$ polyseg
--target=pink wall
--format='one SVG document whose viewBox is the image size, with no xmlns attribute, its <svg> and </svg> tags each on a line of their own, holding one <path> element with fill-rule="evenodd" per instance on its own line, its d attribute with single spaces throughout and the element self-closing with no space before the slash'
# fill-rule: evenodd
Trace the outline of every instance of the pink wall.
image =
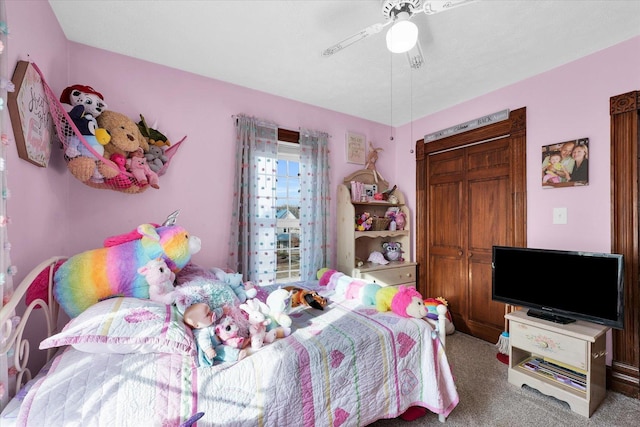
<svg viewBox="0 0 640 427">
<path fill-rule="evenodd" d="M 345 135 L 348 130 L 363 134 L 377 146 L 384 146 L 385 152 L 377 164 L 384 176 L 394 175 L 394 147 L 388 144 L 390 127 L 146 62 L 67 41 L 46 1 L 7 1 L 7 12 L 11 35 L 11 57 L 9 67 L 12 74 L 16 59 L 31 60 L 40 67 L 53 91 L 60 92 L 67 86 L 75 83 L 91 85 L 103 94 L 110 109 L 124 113 L 137 121 L 141 113 L 175 142 L 187 134 L 187 139 L 174 158 L 168 171 L 160 180 L 160 190 L 151 189 L 136 195 L 93 189 L 75 180 L 66 170 L 61 150 L 54 148 L 50 168 L 39 168 L 18 158 L 14 150 L 9 150 L 9 183 L 13 196 L 8 205 L 13 222 L 9 233 L 13 244 L 12 257 L 19 270 L 18 281 L 37 263 L 54 254 L 70 255 L 101 246 L 105 237 L 132 230 L 141 223 L 162 221 L 167 214 L 178 208 L 182 210 L 178 221 L 203 241 L 203 249 L 193 260 L 206 266 L 225 266 L 231 213 L 226 202 L 232 198 L 235 134 L 232 115 L 242 113 L 274 121 L 282 127 L 295 130 L 300 127 L 325 131 L 331 135 L 331 184 L 334 194 L 343 177 L 361 167 L 345 162 Z"/>
<path fill-rule="evenodd" d="M 232 196 L 234 131 L 231 115 L 243 113 L 275 121 L 284 128 L 295 129 L 302 127 L 327 131 L 331 136 L 332 191 L 344 176 L 360 167 L 345 162 L 344 138 L 347 131 L 361 132 L 378 147 L 385 148 L 377 165 L 384 177 L 404 190 L 412 210 L 415 203 L 415 156 L 410 151 L 415 141 L 427 133 L 507 108 L 527 107 L 528 240 L 530 246 L 606 251 L 610 249 L 609 126 L 608 97 L 640 88 L 640 38 L 636 38 L 575 62 L 424 118 L 397 129 L 248 89 L 73 43 L 67 43 L 47 2 L 37 1 L 7 1 L 7 14 L 11 33 L 9 51 L 11 73 L 17 59 L 32 60 L 42 69 L 51 87 L 57 92 L 74 83 L 89 84 L 103 93 L 111 109 L 124 113 L 135 119 L 142 114 L 175 141 L 187 134 L 187 139 L 174 159 L 168 173 L 161 178 L 161 189 L 134 195 L 90 188 L 74 180 L 66 170 L 60 150 L 54 149 L 52 164 L 46 169 L 36 167 L 22 160 L 10 148 L 8 161 L 10 190 L 9 213 L 12 219 L 9 236 L 13 244 L 12 257 L 19 270 L 18 281 L 39 261 L 54 254 L 72 254 L 99 246 L 106 236 L 128 231 L 146 221 L 160 221 L 173 209 L 182 208 L 180 223 L 203 239 L 203 250 L 193 259 L 204 265 L 224 266 L 228 243 L 230 216 L 225 204 Z M 590 185 L 586 187 L 543 190 L 539 182 L 540 146 L 581 137 L 590 137 L 591 158 Z M 552 225 L 552 207 L 568 207 L 568 225 Z"/>
<path fill-rule="evenodd" d="M 416 121 L 397 130 L 400 139 L 412 135 L 411 140 L 417 140 L 430 133 L 505 109 L 527 108 L 527 229 L 528 246 L 549 248 L 607 252 L 611 251 L 610 172 L 610 131 L 609 100 L 612 96 L 640 89 L 640 36 L 584 58 Z M 584 137 L 590 138 L 589 163 L 589 185 L 584 187 L 544 189 L 540 185 L 541 146 Z M 397 183 L 411 195 L 415 195 L 415 156 L 409 153 L 409 146 L 402 145 L 397 147 L 396 158 Z M 567 225 L 552 224 L 553 207 L 567 207 L 568 221 Z"/>
</svg>

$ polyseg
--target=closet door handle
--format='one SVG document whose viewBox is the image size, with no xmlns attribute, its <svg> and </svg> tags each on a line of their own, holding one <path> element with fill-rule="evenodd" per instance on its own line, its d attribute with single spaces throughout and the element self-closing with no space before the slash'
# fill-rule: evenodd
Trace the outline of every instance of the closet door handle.
<svg viewBox="0 0 640 427">
<path fill-rule="evenodd" d="M 460 250 L 459 249 L 458 254 L 461 258 L 463 256 L 463 252 L 464 251 Z"/>
</svg>

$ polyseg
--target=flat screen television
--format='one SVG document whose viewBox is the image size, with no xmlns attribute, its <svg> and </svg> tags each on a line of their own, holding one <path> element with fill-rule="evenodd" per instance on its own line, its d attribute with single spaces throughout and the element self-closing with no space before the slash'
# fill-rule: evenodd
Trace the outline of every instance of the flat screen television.
<svg viewBox="0 0 640 427">
<path fill-rule="evenodd" d="M 568 251 L 500 246 L 493 246 L 492 255 L 492 300 L 528 308 L 528 315 L 539 317 L 559 323 L 567 323 L 580 320 L 596 323 L 622 330 L 624 326 L 624 293 L 623 256 L 619 254 Z"/>
</svg>

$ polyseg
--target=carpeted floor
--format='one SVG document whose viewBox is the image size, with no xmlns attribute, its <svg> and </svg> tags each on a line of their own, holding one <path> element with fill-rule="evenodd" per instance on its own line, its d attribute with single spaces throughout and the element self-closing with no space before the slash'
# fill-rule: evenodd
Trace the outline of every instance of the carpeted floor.
<svg viewBox="0 0 640 427">
<path fill-rule="evenodd" d="M 507 382 L 507 366 L 496 359 L 497 351 L 495 345 L 459 332 L 455 333 L 447 337 L 447 350 L 449 361 L 456 379 L 460 401 L 443 425 L 438 420 L 437 415 L 430 413 L 412 422 L 407 422 L 400 419 L 380 420 L 370 425 L 374 427 L 413 427 L 442 425 L 446 427 L 495 426 L 511 427 L 516 426 L 568 427 L 579 426 L 596 426 L 609 427 L 640 426 L 640 400 L 631 398 L 621 394 L 609 391 L 604 401 L 589 419 L 571 411 L 568 404 L 540 393 L 534 389 L 524 386 L 519 388 Z"/>
</svg>

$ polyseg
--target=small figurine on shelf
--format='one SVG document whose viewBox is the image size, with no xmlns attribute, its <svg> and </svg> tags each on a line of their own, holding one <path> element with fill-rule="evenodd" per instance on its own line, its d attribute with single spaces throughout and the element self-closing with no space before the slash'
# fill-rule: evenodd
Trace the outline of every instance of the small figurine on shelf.
<svg viewBox="0 0 640 427">
<path fill-rule="evenodd" d="M 378 152 L 384 150 L 381 148 L 375 148 L 370 140 L 369 145 L 369 152 L 366 163 L 365 168 L 371 170 L 373 174 L 376 184 L 379 176 L 384 181 L 384 177 L 377 171 L 376 167 L 376 163 L 378 159 Z"/>
</svg>

